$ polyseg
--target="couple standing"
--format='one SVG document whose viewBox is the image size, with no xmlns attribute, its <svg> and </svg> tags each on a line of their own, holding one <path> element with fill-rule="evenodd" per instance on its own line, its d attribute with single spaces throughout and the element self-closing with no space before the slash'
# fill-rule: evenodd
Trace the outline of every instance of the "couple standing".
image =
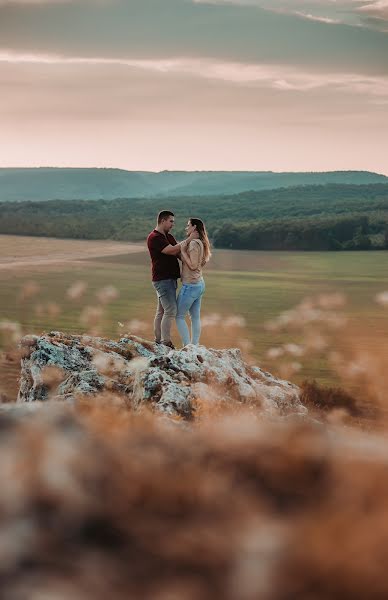
<svg viewBox="0 0 388 600">
<path fill-rule="evenodd" d="M 190 218 L 185 229 L 188 237 L 178 244 L 171 231 L 175 223 L 174 214 L 170 211 L 165 210 L 158 213 L 157 226 L 147 237 L 147 242 L 152 264 L 152 282 L 157 294 L 158 303 L 154 322 L 155 342 L 174 348 L 171 338 L 171 330 L 172 322 L 176 319 L 177 326 L 183 345 L 199 343 L 201 328 L 200 315 L 201 299 L 205 290 L 205 286 L 202 274 L 202 269 L 211 256 L 210 245 L 205 226 L 200 219 Z M 191 338 L 185 319 L 189 312 L 191 321 Z M 182 286 L 176 298 L 178 278 L 182 278 Z M 181 269 L 177 258 L 181 261 Z"/>
</svg>

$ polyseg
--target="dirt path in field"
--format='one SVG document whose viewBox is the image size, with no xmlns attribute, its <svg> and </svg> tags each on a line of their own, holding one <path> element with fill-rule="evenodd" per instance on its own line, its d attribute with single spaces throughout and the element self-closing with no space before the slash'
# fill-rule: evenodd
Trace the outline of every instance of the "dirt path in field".
<svg viewBox="0 0 388 600">
<path fill-rule="evenodd" d="M 88 259 L 125 254 L 142 253 L 145 249 L 144 244 L 106 241 L 63 240 L 48 238 L 38 238 L 22 236 L 8 236 L 0 235 L 0 270 L 31 267 L 47 266 L 66 263 L 75 263 Z"/>
</svg>

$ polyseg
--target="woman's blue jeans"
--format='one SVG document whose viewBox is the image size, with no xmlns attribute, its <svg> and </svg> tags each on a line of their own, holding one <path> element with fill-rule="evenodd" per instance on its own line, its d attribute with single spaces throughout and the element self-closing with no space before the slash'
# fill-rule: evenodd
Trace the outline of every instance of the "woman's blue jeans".
<svg viewBox="0 0 388 600">
<path fill-rule="evenodd" d="M 203 280 L 201 280 L 197 283 L 191 284 L 183 284 L 179 292 L 177 300 L 177 315 L 176 317 L 177 327 L 184 346 L 190 343 L 198 345 L 201 331 L 200 310 L 202 296 L 205 290 L 205 284 Z M 185 318 L 189 311 L 191 322 L 191 341 L 188 327 Z"/>
</svg>

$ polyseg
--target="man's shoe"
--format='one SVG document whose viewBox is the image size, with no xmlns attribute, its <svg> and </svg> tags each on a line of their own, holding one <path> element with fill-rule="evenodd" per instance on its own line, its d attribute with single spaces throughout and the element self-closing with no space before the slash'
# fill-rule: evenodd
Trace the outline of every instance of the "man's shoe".
<svg viewBox="0 0 388 600">
<path fill-rule="evenodd" d="M 161 343 L 165 346 L 175 350 L 175 348 L 174 344 L 170 341 L 162 341 Z"/>
</svg>

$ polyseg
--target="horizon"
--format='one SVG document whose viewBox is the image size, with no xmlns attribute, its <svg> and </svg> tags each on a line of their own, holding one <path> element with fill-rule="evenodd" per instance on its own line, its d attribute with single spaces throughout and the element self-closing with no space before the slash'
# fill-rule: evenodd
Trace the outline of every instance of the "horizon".
<svg viewBox="0 0 388 600">
<path fill-rule="evenodd" d="M 269 170 L 237 169 L 163 169 L 158 171 L 147 169 L 128 169 L 120 167 L 103 166 L 99 167 L 93 166 L 89 167 L 77 166 L 54 166 L 50 165 L 28 166 L 15 166 L 15 165 L 4 167 L 0 165 L 0 169 L 29 169 L 33 170 L 44 169 L 85 170 L 117 170 L 129 172 L 143 172 L 157 174 L 169 172 L 170 173 L 188 172 L 189 173 L 202 173 L 206 172 L 213 173 L 261 173 L 284 174 L 322 174 L 326 173 L 363 172 L 388 177 L 388 172 L 386 173 L 364 169 L 337 169 L 325 170 L 293 171 L 287 170 L 283 171 Z"/>
<path fill-rule="evenodd" d="M 303 172 L 366 171 L 388 174 L 388 2 L 379 0 L 181 0 L 65 0 L 0 0 L 0 79 L 2 90 L 0 101 L 0 166 L 4 168 L 38 168 L 53 162 L 60 168 L 114 168 L 132 171 L 202 171 Z"/>
</svg>

